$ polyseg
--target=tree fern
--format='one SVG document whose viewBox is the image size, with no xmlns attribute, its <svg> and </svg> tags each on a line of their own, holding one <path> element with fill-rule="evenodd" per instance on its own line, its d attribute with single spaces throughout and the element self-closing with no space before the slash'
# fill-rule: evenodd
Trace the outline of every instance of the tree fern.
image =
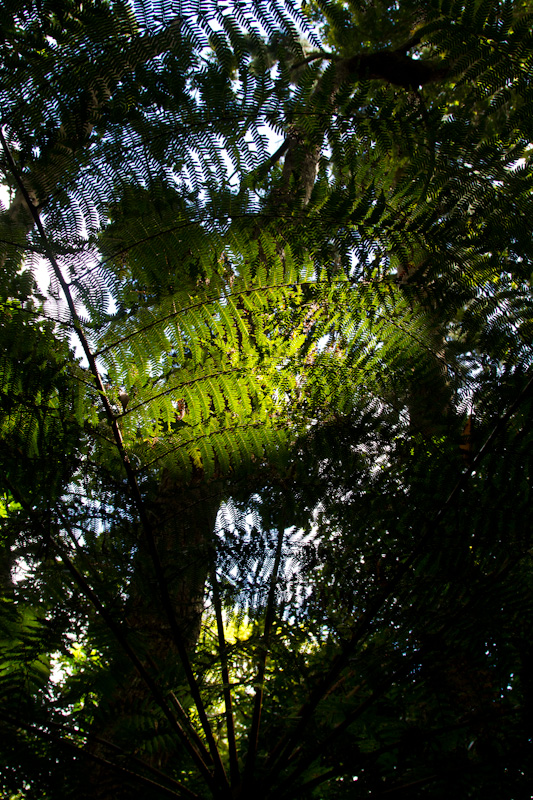
<svg viewBox="0 0 533 800">
<path fill-rule="evenodd" d="M 206 3 L 8 3 L 1 72 L 3 180 L 10 198 L 0 218 L 3 317 L 1 375 L 3 591 L 2 724 L 8 770 L 3 789 L 10 796 L 134 797 L 141 789 L 148 797 L 347 796 L 413 791 L 418 795 L 521 792 L 527 749 L 531 544 L 529 517 L 531 201 L 531 47 L 529 6 L 522 3 L 311 3 L 300 9 L 286 2 Z M 42 258 L 62 299 L 54 305 L 31 282 Z M 282 139 L 277 149 L 268 143 L 268 126 Z M 409 738 L 422 743 L 419 758 Z"/>
</svg>

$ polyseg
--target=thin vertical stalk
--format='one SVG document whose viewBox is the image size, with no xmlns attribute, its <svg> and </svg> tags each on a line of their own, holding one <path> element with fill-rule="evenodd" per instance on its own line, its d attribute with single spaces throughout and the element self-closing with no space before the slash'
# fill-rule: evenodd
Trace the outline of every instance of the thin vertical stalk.
<svg viewBox="0 0 533 800">
<path fill-rule="evenodd" d="M 281 524 L 278 533 L 278 538 L 268 597 L 259 663 L 255 683 L 256 687 L 249 739 L 249 744 L 246 759 L 244 778 L 244 785 L 249 789 L 253 780 L 253 774 L 258 747 L 258 742 L 264 695 L 264 683 L 267 659 L 269 654 L 270 636 L 274 618 L 276 590 L 281 559 L 284 533 L 284 525 Z"/>
<path fill-rule="evenodd" d="M 169 691 L 169 696 L 172 704 L 180 716 L 185 726 L 184 729 L 185 734 L 190 737 L 190 746 L 196 749 L 199 755 L 204 761 L 207 766 L 212 765 L 210 754 L 201 738 L 193 726 L 186 711 L 183 707 L 173 691 Z"/>
<path fill-rule="evenodd" d="M 213 566 L 212 573 L 213 599 L 214 603 L 217 626 L 218 645 L 221 664 L 221 673 L 223 684 L 223 692 L 225 707 L 226 724 L 230 765 L 230 775 L 232 788 L 238 787 L 240 783 L 240 773 L 238 763 L 232 700 L 227 655 L 227 646 L 226 644 L 219 587 L 216 575 L 216 571 Z"/>
</svg>

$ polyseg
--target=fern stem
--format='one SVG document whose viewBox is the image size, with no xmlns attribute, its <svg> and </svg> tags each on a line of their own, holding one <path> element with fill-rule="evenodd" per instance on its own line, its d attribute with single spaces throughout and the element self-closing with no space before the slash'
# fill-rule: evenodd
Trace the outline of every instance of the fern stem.
<svg viewBox="0 0 533 800">
<path fill-rule="evenodd" d="M 52 540 L 53 545 L 78 586 L 100 615 L 131 662 L 135 667 L 139 675 L 149 689 L 152 696 L 159 706 L 176 734 L 183 743 L 196 764 L 208 786 L 213 789 L 213 778 L 207 767 L 195 749 L 190 743 L 184 730 L 173 714 L 159 688 L 138 657 L 120 628 L 114 620 L 109 612 L 80 572 L 77 569 L 63 548 L 56 541 Z"/>
<path fill-rule="evenodd" d="M 216 575 L 216 571 L 213 566 L 212 575 L 213 598 L 215 610 L 217 626 L 218 643 L 221 665 L 221 671 L 223 684 L 223 688 L 230 766 L 230 773 L 232 788 L 238 787 L 240 783 L 240 773 L 238 763 L 234 719 L 232 705 L 232 700 L 227 655 L 227 647 L 225 639 L 224 626 L 219 587 Z"/>
<path fill-rule="evenodd" d="M 251 726 L 250 730 L 248 752 L 246 758 L 244 777 L 244 791 L 250 791 L 253 780 L 253 775 L 258 746 L 259 732 L 263 705 L 264 691 L 264 682 L 270 643 L 270 638 L 275 610 L 276 589 L 278 580 L 278 574 L 281 560 L 284 531 L 284 525 L 280 523 L 275 557 L 270 584 L 258 669 L 254 683 L 256 687 Z"/>
<path fill-rule="evenodd" d="M 193 792 L 181 783 L 170 776 L 165 774 L 151 764 L 144 761 L 137 756 L 133 755 L 114 743 L 100 737 L 91 734 L 90 739 L 91 743 L 97 743 L 125 758 L 130 762 L 135 764 L 157 777 L 166 781 L 174 787 L 178 793 L 182 793 L 191 800 L 200 800 L 200 796 Z M 69 735 L 69 743 L 75 745 L 75 737 L 88 738 L 80 730 L 53 720 L 47 720 L 43 725 L 48 728 L 55 729 L 59 734 L 66 733 Z M 94 757 L 98 758 L 97 754 L 86 751 L 80 747 L 79 751 L 81 755 L 91 759 Z M 122 771 L 122 766 L 106 760 L 106 766 L 113 768 L 111 769 Z M 144 776 L 131 772 L 130 774 L 143 781 L 145 780 Z M 161 787 L 166 791 L 170 791 L 170 787 Z M 1 717 L 7 721 L 11 718 L 6 716 Z M 155 784 L 159 787 L 162 784 Z M 25 722 L 21 724 L 25 727 Z M 175 793 L 174 796 L 180 796 Z M 16 725 L 20 724 L 19 720 Z"/>
<path fill-rule="evenodd" d="M 323 51 L 311 54 L 306 58 L 298 62 L 290 67 L 291 71 L 296 70 L 314 61 L 319 60 L 339 60 L 339 56 L 333 53 L 330 53 Z"/>
<path fill-rule="evenodd" d="M 390 688 L 394 681 L 403 676 L 407 670 L 411 669 L 414 664 L 419 662 L 421 655 L 418 651 L 414 656 L 408 659 L 394 672 L 382 681 L 372 693 L 350 713 L 346 716 L 344 720 L 336 725 L 327 737 L 316 745 L 300 762 L 293 771 L 277 788 L 281 797 L 286 796 L 287 792 L 291 798 L 294 792 L 290 787 L 298 777 L 307 770 L 309 766 L 325 752 L 328 746 L 367 710 L 377 700 Z M 295 750 L 292 755 L 293 759 L 299 751 Z M 353 765 L 355 769 L 357 765 L 354 759 Z"/>
<path fill-rule="evenodd" d="M 13 719 L 0 712 L 0 718 L 17 728 L 22 728 L 40 738 L 51 741 L 63 748 L 72 752 L 75 759 L 81 757 L 101 765 L 118 773 L 124 777 L 142 785 L 172 798 L 188 798 L 188 800 L 201 800 L 201 797 L 173 779 L 162 774 L 137 759 L 142 766 L 170 781 L 176 786 L 175 790 L 138 773 L 132 771 L 105 758 L 76 745 L 73 741 L 31 724 L 23 722 L 19 719 Z"/>
</svg>

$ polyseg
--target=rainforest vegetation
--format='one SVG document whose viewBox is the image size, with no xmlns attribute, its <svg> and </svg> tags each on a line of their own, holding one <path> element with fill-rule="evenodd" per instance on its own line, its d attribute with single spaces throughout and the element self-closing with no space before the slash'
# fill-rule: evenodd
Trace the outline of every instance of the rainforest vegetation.
<svg viewBox="0 0 533 800">
<path fill-rule="evenodd" d="M 533 547 L 531 475 L 533 452 L 533 4 L 523 0 L 2 0 L 0 14 L 0 549 L 0 795 L 8 800 L 235 800 L 465 798 L 530 799 L 533 762 Z"/>
</svg>

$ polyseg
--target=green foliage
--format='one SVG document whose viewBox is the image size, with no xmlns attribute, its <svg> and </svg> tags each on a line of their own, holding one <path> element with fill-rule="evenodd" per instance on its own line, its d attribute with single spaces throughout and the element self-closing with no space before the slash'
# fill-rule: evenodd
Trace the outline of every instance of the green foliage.
<svg viewBox="0 0 533 800">
<path fill-rule="evenodd" d="M 308 2 L 147 2 L 4 2 L 0 70 L 2 182 L 8 196 L 0 214 L 0 466 L 1 480 L 0 755 L 7 768 L 0 785 L 7 798 L 126 800 L 135 797 L 339 797 L 525 797 L 531 756 L 531 536 L 532 128 L 532 10 L 528 2 Z M 36 286 L 46 260 L 51 287 Z"/>
<path fill-rule="evenodd" d="M 66 342 L 56 339 L 53 322 L 41 319 L 37 305 L 9 297 L 2 303 L 2 357 L 0 369 L 0 423 L 2 442 L 1 467 L 3 492 L 15 487 L 26 497 L 46 498 L 53 501 L 62 490 L 73 468 L 72 461 L 79 445 L 85 412 L 84 399 L 76 380 L 76 365 L 71 362 L 72 357 Z"/>
</svg>

